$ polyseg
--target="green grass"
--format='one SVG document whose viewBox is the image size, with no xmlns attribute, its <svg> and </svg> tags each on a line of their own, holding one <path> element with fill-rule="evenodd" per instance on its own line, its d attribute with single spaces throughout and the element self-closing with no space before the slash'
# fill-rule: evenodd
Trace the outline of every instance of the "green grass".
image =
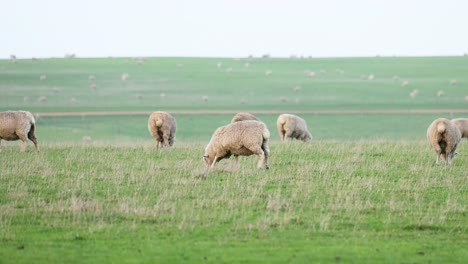
<svg viewBox="0 0 468 264">
<path fill-rule="evenodd" d="M 468 57 L 440 57 L 400 58 L 389 58 L 277 59 L 243 59 L 237 60 L 222 58 L 217 59 L 195 58 L 148 58 L 144 64 L 140 65 L 130 58 L 74 59 L 19 60 L 15 63 L 0 59 L 0 110 L 24 108 L 36 112 L 75 111 L 151 111 L 156 109 L 177 110 L 183 109 L 275 110 L 374 109 L 466 109 L 467 103 L 463 98 L 468 95 Z M 409 95 L 413 89 L 419 90 L 418 96 L 412 99 Z M 313 79 L 306 76 L 305 71 L 314 71 L 316 75 Z M 120 80 L 123 73 L 128 73 L 130 77 L 125 81 Z M 375 80 L 369 81 L 361 78 L 373 74 Z M 409 80 L 409 86 L 401 87 L 402 80 Z M 37 102 L 40 96 L 46 96 L 47 102 Z M 442 97 L 435 96 L 440 89 L 446 94 Z M 457 85 L 451 86 L 448 81 L 457 79 Z M 42 73 L 48 78 L 43 81 L 38 80 Z M 95 75 L 96 81 L 89 81 L 89 75 Z M 271 76 L 264 76 L 267 70 L 272 70 Z M 297 86 L 302 87 L 297 93 L 292 89 Z M 208 96 L 208 102 L 202 101 L 202 96 Z M 96 90 L 89 88 L 92 83 L 96 84 Z M 345 74 L 337 74 L 337 69 L 343 70 Z M 399 81 L 394 81 L 393 76 L 399 76 Z M 216 67 L 220 61 L 222 68 Z"/>
<path fill-rule="evenodd" d="M 462 144 L 459 155 L 451 167 L 435 166 L 435 156 L 425 141 L 317 141 L 310 144 L 271 144 L 270 170 L 255 170 L 256 157 L 241 158 L 241 169 L 234 170 L 230 161 L 221 161 L 206 179 L 200 177 L 204 171 L 201 159 L 204 143 L 184 143 L 160 152 L 145 144 L 124 143 L 109 145 L 43 145 L 41 153 L 20 153 L 18 148 L 10 146 L 3 149 L 0 176 L 0 259 L 6 263 L 54 262 L 87 263 L 126 262 L 230 263 L 234 262 L 303 263 L 462 263 L 468 258 L 466 205 L 468 201 L 466 144 Z"/>
<path fill-rule="evenodd" d="M 15 63 L 0 59 L 0 111 L 20 109 L 38 113 L 36 133 L 42 152 L 36 153 L 30 143 L 26 153 L 19 153 L 20 142 L 2 142 L 0 178 L 0 263 L 334 263 L 464 263 L 467 258 L 468 153 L 466 139 L 459 145 L 459 154 L 450 167 L 435 165 L 435 154 L 425 139 L 427 126 L 437 117 L 466 117 L 468 89 L 468 57 L 453 57 L 394 58 L 270 59 L 149 58 L 140 66 L 131 58 L 19 60 Z M 202 158 L 204 148 L 216 128 L 229 122 L 233 115 L 221 111 L 271 111 L 275 112 L 337 110 L 414 110 L 419 109 L 440 109 L 431 114 L 300 114 L 307 122 L 314 139 L 309 145 L 296 142 L 280 144 L 275 125 L 278 114 L 257 114 L 271 130 L 270 170 L 256 170 L 256 157 L 241 157 L 241 169 L 235 170 L 230 161 L 221 161 L 205 180 Z M 152 112 L 156 110 L 187 111 L 211 110 L 213 114 L 175 114 L 178 126 L 176 143 L 173 148 L 157 152 L 147 129 L 147 115 L 52 117 L 41 114 L 49 112 L 134 111 Z M 415 88 L 420 91 L 414 99 L 408 95 Z M 465 113 L 447 114 L 447 109 L 461 110 Z M 307 77 L 304 71 L 315 71 L 315 78 Z M 120 80 L 123 73 L 131 75 L 127 81 Z M 401 86 L 402 80 L 409 80 L 409 87 Z M 40 74 L 46 74 L 47 80 L 39 81 Z M 376 77 L 372 80 L 362 80 L 371 74 Z M 37 100 L 42 96 L 48 98 L 44 103 Z M 90 137 L 92 142 L 84 142 L 83 137 Z M 444 97 L 435 96 L 442 89 Z M 457 79 L 457 86 L 448 84 Z M 96 81 L 88 80 L 94 74 Z"/>
</svg>

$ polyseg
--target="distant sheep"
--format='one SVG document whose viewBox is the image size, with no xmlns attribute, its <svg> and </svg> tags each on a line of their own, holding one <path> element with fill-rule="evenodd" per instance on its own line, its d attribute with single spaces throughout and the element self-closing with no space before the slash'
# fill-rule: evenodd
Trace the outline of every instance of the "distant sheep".
<svg viewBox="0 0 468 264">
<path fill-rule="evenodd" d="M 124 72 L 121 76 L 121 80 L 124 81 L 125 81 L 129 78 L 129 74 L 125 73 Z"/>
<path fill-rule="evenodd" d="M 42 81 L 46 80 L 47 79 L 46 75 L 40 75 L 39 79 Z"/>
<path fill-rule="evenodd" d="M 228 158 L 233 154 L 235 158 L 236 164 L 238 164 L 238 157 L 243 156 L 258 155 L 258 159 L 257 168 L 263 168 L 268 169 L 269 148 L 268 144 L 270 136 L 270 132 L 264 123 L 254 120 L 247 120 L 233 123 L 217 128 L 205 149 L 203 158 L 207 169 L 206 174 L 220 160 Z"/>
<path fill-rule="evenodd" d="M 419 91 L 419 90 L 416 89 L 414 90 L 410 93 L 410 97 L 413 98 L 414 98 L 418 95 Z"/>
<path fill-rule="evenodd" d="M 298 116 L 290 114 L 283 114 L 278 117 L 277 122 L 277 126 L 278 132 L 282 141 L 282 142 L 286 142 L 287 138 L 294 138 L 306 142 L 310 141 L 313 138 L 307 127 L 306 121 Z"/>
<path fill-rule="evenodd" d="M 47 100 L 48 99 L 44 96 L 40 96 L 38 99 L 38 102 L 43 103 L 45 103 Z"/>
<path fill-rule="evenodd" d="M 449 81 L 450 85 L 454 86 L 457 85 L 457 80 L 453 79 Z"/>
<path fill-rule="evenodd" d="M 241 112 L 239 113 L 238 113 L 232 118 L 231 123 L 242 121 L 249 120 L 253 120 L 260 121 L 257 117 L 249 113 L 245 112 Z"/>
<path fill-rule="evenodd" d="M 462 138 L 467 138 L 468 140 L 468 118 L 455 118 L 457 119 L 452 119 L 451 122 L 460 130 Z"/>
<path fill-rule="evenodd" d="M 21 151 L 24 152 L 27 146 L 27 139 L 31 140 L 34 144 L 37 151 L 39 151 L 38 143 L 35 134 L 35 119 L 33 115 L 29 112 L 25 111 L 8 111 L 4 112 L 0 112 L 0 144 L 2 139 L 9 141 L 20 140 L 23 142 L 21 147 Z"/>
<path fill-rule="evenodd" d="M 429 142 L 435 151 L 437 156 L 436 159 L 436 164 L 439 164 L 439 161 L 441 154 L 447 165 L 450 165 L 452 161 L 456 154 L 456 149 L 461 139 L 461 133 L 459 129 L 449 120 L 444 118 L 438 118 L 431 123 L 427 130 L 427 138 Z"/>
<path fill-rule="evenodd" d="M 408 86 L 409 84 L 409 82 L 410 81 L 406 80 L 402 82 L 401 86 L 404 87 Z"/>
<path fill-rule="evenodd" d="M 156 141 L 157 148 L 171 147 L 175 143 L 176 127 L 176 121 L 174 117 L 167 112 L 157 111 L 158 112 L 153 112 L 150 116 L 148 120 L 148 129 L 150 133 Z"/>
</svg>

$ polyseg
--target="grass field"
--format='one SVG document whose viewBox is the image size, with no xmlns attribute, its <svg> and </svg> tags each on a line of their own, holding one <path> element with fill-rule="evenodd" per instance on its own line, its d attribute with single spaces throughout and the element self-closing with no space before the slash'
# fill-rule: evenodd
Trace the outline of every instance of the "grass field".
<svg viewBox="0 0 468 264">
<path fill-rule="evenodd" d="M 2 142 L 0 178 L 0 263 L 352 263 L 464 263 L 468 257 L 467 207 L 468 199 L 468 143 L 464 139 L 458 150 L 459 154 L 450 167 L 435 165 L 435 155 L 425 138 L 427 126 L 437 117 L 466 117 L 468 110 L 468 57 L 455 57 L 395 58 L 265 59 L 149 58 L 144 60 L 127 58 L 19 60 L 15 63 L 0 59 L 0 110 L 29 110 L 37 115 L 37 135 L 42 152 L 36 153 L 30 143 L 27 153 L 19 153 L 20 142 Z M 242 157 L 240 169 L 234 169 L 230 160 L 222 160 L 205 179 L 202 158 L 204 148 L 216 128 L 229 122 L 236 111 L 256 111 L 272 132 L 270 170 L 256 170 L 256 157 Z M 157 110 L 174 111 L 178 123 L 177 140 L 173 148 L 157 152 L 147 130 L 147 114 L 132 114 L 93 116 L 87 112 L 115 111 L 148 113 Z M 315 140 L 308 144 L 293 142 L 281 145 L 275 126 L 278 113 L 296 111 L 306 120 Z M 76 116 L 50 116 L 55 113 L 81 113 Z M 419 92 L 413 99 L 409 94 L 416 88 Z M 130 76 L 125 82 L 120 78 L 124 72 Z M 323 114 L 329 110 L 341 112 Z"/>
<path fill-rule="evenodd" d="M 126 58 L 104 59 L 69 59 L 19 60 L 15 63 L 0 59 L 0 90 L 2 94 L 0 101 L 0 110 L 16 109 L 25 107 L 34 112 L 91 111 L 150 111 L 157 109 L 177 110 L 182 109 L 278 110 L 365 109 L 467 109 L 467 103 L 463 98 L 468 95 L 468 57 L 429 57 L 425 58 L 346 58 L 324 59 L 238 59 L 166 58 L 147 58 L 143 64 L 136 63 L 142 60 Z M 416 88 L 419 92 L 415 99 L 408 96 Z M 125 73 L 130 76 L 123 82 L 121 76 Z M 443 91 L 445 96 L 437 97 L 437 91 Z M 456 80 L 458 85 L 450 85 L 450 80 Z M 409 81 L 409 86 L 402 86 L 403 81 Z M 45 80 L 39 81 L 40 75 L 45 75 Z M 45 97 L 46 101 L 40 102 L 39 97 Z M 307 76 L 314 71 L 315 77 Z M 271 75 L 266 76 L 266 71 L 271 71 Z M 201 100 L 206 95 L 209 101 Z M 89 80 L 91 74 L 96 80 Z M 95 89 L 91 88 L 92 83 L 96 85 Z M 374 78 L 368 81 L 370 74 Z M 293 91 L 299 85 L 299 91 Z"/>
<path fill-rule="evenodd" d="M 159 152 L 147 145 L 124 144 L 91 146 L 73 145 L 43 146 L 41 153 L 19 153 L 17 148 L 7 147 L 2 154 L 1 186 L 0 257 L 3 263 L 54 262 L 84 263 L 125 262 L 195 263 L 199 262 L 218 263 L 244 262 L 293 263 L 463 263 L 468 255 L 466 207 L 468 200 L 467 151 L 465 143 L 460 149 L 461 154 L 451 167 L 436 166 L 425 141 L 404 142 L 392 141 L 319 141 L 308 145 L 296 143 L 284 145 L 277 143 L 271 145 L 270 170 L 255 170 L 255 158 L 241 158 L 241 169 L 234 170 L 229 161 L 221 161 L 207 179 L 202 178 L 201 143 L 181 144 L 174 148 Z"/>
</svg>

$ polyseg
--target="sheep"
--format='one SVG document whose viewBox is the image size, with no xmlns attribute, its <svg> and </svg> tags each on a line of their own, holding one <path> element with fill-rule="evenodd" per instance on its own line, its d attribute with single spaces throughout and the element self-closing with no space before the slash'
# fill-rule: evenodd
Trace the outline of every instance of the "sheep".
<svg viewBox="0 0 468 264">
<path fill-rule="evenodd" d="M 21 152 L 25 152 L 27 145 L 27 139 L 31 140 L 34 144 L 37 151 L 39 151 L 39 148 L 36 136 L 35 135 L 35 119 L 33 115 L 29 112 L 25 111 L 8 111 L 4 112 L 0 112 L 0 144 L 2 139 L 9 141 L 12 141 L 20 139 L 23 142 L 21 148 Z"/>
<path fill-rule="evenodd" d="M 457 119 L 452 119 L 451 122 L 460 130 L 462 138 L 467 138 L 468 140 L 468 118 L 455 118 Z"/>
<path fill-rule="evenodd" d="M 438 118 L 432 122 L 429 126 L 427 130 L 427 138 L 430 144 L 436 152 L 436 164 L 439 164 L 439 160 L 441 155 L 445 161 L 446 165 L 450 165 L 452 161 L 456 154 L 456 149 L 458 145 L 461 140 L 461 133 L 459 129 L 450 120 L 443 118 Z"/>
<path fill-rule="evenodd" d="M 413 98 L 414 98 L 418 95 L 419 91 L 419 90 L 416 89 L 414 90 L 410 93 L 410 97 Z"/>
<path fill-rule="evenodd" d="M 241 113 L 237 113 L 232 119 L 230 123 L 239 122 L 239 121 L 252 120 L 260 121 L 257 117 L 249 113 L 245 112 L 239 112 Z"/>
<path fill-rule="evenodd" d="M 402 82 L 401 86 L 404 87 L 408 86 L 409 84 L 409 82 L 410 81 L 406 80 Z"/>
<path fill-rule="evenodd" d="M 148 129 L 150 133 L 156 141 L 156 145 L 157 149 L 166 147 L 170 147 L 174 144 L 175 140 L 176 130 L 176 121 L 174 117 L 168 113 L 162 111 L 152 112 L 149 117 L 148 122 Z"/>
<path fill-rule="evenodd" d="M 298 116 L 290 114 L 283 114 L 278 117 L 277 122 L 277 126 L 278 132 L 283 143 L 286 142 L 287 138 L 293 138 L 307 142 L 313 138 L 307 127 L 306 121 Z"/>
<path fill-rule="evenodd" d="M 257 155 L 258 159 L 257 168 L 262 168 L 269 169 L 268 162 L 268 158 L 270 153 L 268 144 L 270 136 L 270 133 L 266 125 L 262 122 L 254 120 L 246 120 L 229 124 L 216 129 L 205 149 L 203 159 L 207 169 L 205 175 L 213 168 L 216 163 L 223 159 L 229 158 L 232 155 L 234 155 L 236 164 L 238 165 L 238 156 L 244 156 Z"/>
</svg>

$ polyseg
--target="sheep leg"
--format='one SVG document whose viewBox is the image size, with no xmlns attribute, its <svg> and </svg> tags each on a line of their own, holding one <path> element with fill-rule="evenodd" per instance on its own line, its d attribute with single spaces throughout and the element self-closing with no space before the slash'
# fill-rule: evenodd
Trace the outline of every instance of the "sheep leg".
<svg viewBox="0 0 468 264">
<path fill-rule="evenodd" d="M 19 138 L 22 142 L 21 148 L 21 152 L 25 152 L 27 147 L 27 138 L 25 134 L 26 133 L 22 133 L 24 132 L 20 130 L 18 131 L 17 129 L 16 133 Z"/>
<path fill-rule="evenodd" d="M 234 155 L 233 166 L 235 170 L 236 168 L 236 170 L 240 168 L 239 161 L 239 157 L 238 155 Z"/>
<path fill-rule="evenodd" d="M 216 163 L 216 162 L 218 158 L 218 156 L 215 156 L 212 163 L 209 168 L 212 169 Z"/>
<path fill-rule="evenodd" d="M 21 152 L 25 152 L 27 147 L 27 141 L 22 139 L 21 138 L 22 142 L 21 147 Z"/>
<path fill-rule="evenodd" d="M 262 154 L 258 154 L 259 158 L 258 160 L 257 167 L 259 169 L 263 167 L 265 163 L 265 156 L 262 152 Z"/>
<path fill-rule="evenodd" d="M 1 144 L 1 137 L 0 140 L 0 153 L 2 151 Z"/>
</svg>

